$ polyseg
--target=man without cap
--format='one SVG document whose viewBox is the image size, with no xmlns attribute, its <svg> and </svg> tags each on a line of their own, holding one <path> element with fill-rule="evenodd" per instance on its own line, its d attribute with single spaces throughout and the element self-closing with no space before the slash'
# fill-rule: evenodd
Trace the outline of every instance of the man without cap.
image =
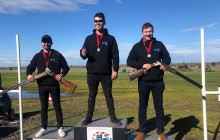
<svg viewBox="0 0 220 140">
<path fill-rule="evenodd" d="M 114 101 L 112 95 L 112 81 L 116 79 L 118 75 L 119 63 L 119 52 L 117 43 L 114 37 L 113 36 L 108 34 L 108 29 L 104 28 L 105 22 L 106 24 L 105 18 L 103 13 L 97 13 L 94 17 L 94 21 L 95 29 L 93 30 L 93 34 L 89 35 L 85 40 L 84 44 L 81 50 L 80 51 L 80 56 L 84 59 L 88 59 L 87 62 L 86 66 L 87 70 L 87 83 L 89 88 L 88 109 L 87 115 L 85 119 L 82 123 L 82 125 L 86 125 L 92 122 L 93 112 L 94 112 L 95 102 L 98 90 L 99 83 L 101 82 L 108 109 L 108 112 L 110 117 L 110 121 L 116 125 L 121 125 L 121 124 L 117 119 L 115 113 Z M 113 67 L 113 72 L 112 69 L 112 65 Z"/>
<path fill-rule="evenodd" d="M 147 122 L 147 118 L 146 116 L 149 96 L 151 91 L 152 93 L 154 106 L 156 114 L 156 125 L 158 136 L 160 140 L 167 140 L 166 136 L 164 134 L 164 128 L 165 124 L 164 119 L 163 96 L 163 92 L 165 88 L 165 85 L 163 81 L 163 77 L 165 69 L 163 66 L 156 67 L 152 67 L 151 64 L 157 61 L 161 61 L 166 64 L 170 64 L 171 60 L 170 56 L 166 48 L 162 42 L 155 40 L 157 39 L 153 37 L 153 25 L 149 23 L 145 23 L 142 27 L 142 33 L 143 37 L 139 42 L 135 44 L 131 50 L 127 59 L 127 65 L 134 68 L 139 69 L 143 68 L 147 70 L 149 72 L 139 77 L 138 78 L 139 103 L 138 121 L 139 119 L 139 133 L 135 139 L 136 140 L 142 140 L 145 136 L 150 126 Z"/>
<path fill-rule="evenodd" d="M 63 125 L 63 120 L 62 111 L 60 103 L 60 88 L 59 81 L 68 73 L 69 69 L 69 67 L 65 59 L 62 54 L 57 51 L 53 49 L 51 49 L 52 43 L 53 45 L 52 38 L 48 35 L 44 35 L 41 40 L 41 44 L 43 48 L 39 53 L 35 54 L 35 55 L 28 66 L 26 71 L 27 77 L 28 80 L 32 82 L 35 81 L 34 76 L 31 74 L 35 71 L 36 67 L 38 70 L 38 74 L 43 72 L 47 69 L 50 69 L 52 73 L 56 74 L 55 78 L 49 75 L 48 75 L 37 80 L 39 92 L 40 101 L 41 105 L 41 124 L 42 128 L 40 130 L 35 136 L 36 137 L 40 137 L 46 134 L 47 133 L 48 111 L 48 101 L 49 93 L 51 96 L 53 101 L 53 105 L 55 110 L 57 123 L 58 133 L 59 137 L 64 137 L 65 133 L 62 127 Z"/>
</svg>

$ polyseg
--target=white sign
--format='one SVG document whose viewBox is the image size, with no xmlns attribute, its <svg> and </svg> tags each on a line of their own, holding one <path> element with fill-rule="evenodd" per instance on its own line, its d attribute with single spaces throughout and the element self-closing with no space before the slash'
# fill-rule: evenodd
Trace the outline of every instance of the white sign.
<svg viewBox="0 0 220 140">
<path fill-rule="evenodd" d="M 113 140 L 113 138 L 112 127 L 87 127 L 87 140 Z"/>
</svg>

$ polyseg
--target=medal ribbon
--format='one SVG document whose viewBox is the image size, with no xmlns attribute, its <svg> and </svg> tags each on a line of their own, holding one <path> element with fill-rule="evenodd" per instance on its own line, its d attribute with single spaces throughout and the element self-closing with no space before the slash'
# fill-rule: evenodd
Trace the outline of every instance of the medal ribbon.
<svg viewBox="0 0 220 140">
<path fill-rule="evenodd" d="M 151 49 L 152 44 L 152 40 L 149 45 L 149 49 L 148 50 L 147 46 L 145 46 L 145 41 L 143 37 L 143 43 L 146 49 L 149 54 Z"/>
<path fill-rule="evenodd" d="M 96 34 L 97 40 L 97 46 L 99 47 L 104 34 L 105 33 L 102 33 L 99 41 L 99 36 L 100 35 Z"/>
<path fill-rule="evenodd" d="M 49 57 L 47 61 L 46 62 L 46 58 L 45 51 L 43 49 L 43 54 L 45 61 L 46 67 L 48 67 L 50 57 L 51 53 L 51 51 L 49 51 Z"/>
</svg>

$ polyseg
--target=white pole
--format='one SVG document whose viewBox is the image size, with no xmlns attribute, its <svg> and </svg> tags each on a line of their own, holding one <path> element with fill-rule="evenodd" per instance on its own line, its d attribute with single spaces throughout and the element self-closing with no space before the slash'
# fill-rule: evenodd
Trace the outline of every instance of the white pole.
<svg viewBox="0 0 220 140">
<path fill-rule="evenodd" d="M 220 86 L 218 86 L 218 92 L 220 92 Z M 220 95 L 218 95 L 218 101 L 220 101 Z"/>
<path fill-rule="evenodd" d="M 22 97 L 21 86 L 19 86 L 19 106 L 20 122 L 20 139 L 23 140 L 23 118 L 22 103 Z M 21 72 L 20 57 L 20 47 L 19 40 L 19 36 L 20 35 L 16 34 L 16 38 L 17 54 L 17 63 L 18 67 L 17 65 L 18 69 L 18 83 L 21 83 Z"/>
<path fill-rule="evenodd" d="M 202 84 L 203 88 L 202 89 L 202 95 L 203 111 L 203 122 L 204 136 L 204 140 L 207 140 L 208 136 L 207 135 L 207 122 L 206 107 L 206 94 L 205 79 L 205 63 L 204 48 L 204 30 L 202 27 L 201 32 L 201 64 L 202 80 Z"/>
</svg>

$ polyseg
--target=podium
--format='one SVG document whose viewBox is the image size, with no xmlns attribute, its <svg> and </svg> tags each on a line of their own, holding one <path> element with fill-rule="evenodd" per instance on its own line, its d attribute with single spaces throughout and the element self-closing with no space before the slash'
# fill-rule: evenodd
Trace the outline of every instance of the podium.
<svg viewBox="0 0 220 140">
<path fill-rule="evenodd" d="M 112 123 L 111 122 L 109 118 L 93 118 L 93 119 L 92 123 L 88 124 L 89 125 L 83 126 L 81 125 L 82 121 L 86 118 L 83 118 L 79 123 L 74 126 L 74 140 L 113 140 L 126 140 L 125 132 L 125 128 L 127 121 L 127 119 L 117 119 L 123 124 L 119 126 L 118 126 Z"/>
</svg>

